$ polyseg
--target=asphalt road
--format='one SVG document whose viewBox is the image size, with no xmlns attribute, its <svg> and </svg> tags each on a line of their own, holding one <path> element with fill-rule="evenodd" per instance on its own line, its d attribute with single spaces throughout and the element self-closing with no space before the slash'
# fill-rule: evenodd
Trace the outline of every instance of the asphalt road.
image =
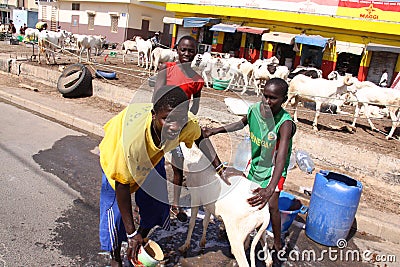
<svg viewBox="0 0 400 267">
<path fill-rule="evenodd" d="M 2 208 L 0 215 L 0 266 L 106 266 L 105 257 L 99 254 L 98 227 L 98 199 L 99 179 L 98 156 L 89 152 L 97 146 L 98 141 L 80 133 L 10 105 L 0 102 L 1 115 L 0 120 L 1 125 L 0 132 L 0 176 L 3 184 L 0 188 L 0 201 Z"/>
<path fill-rule="evenodd" d="M 0 101 L 1 114 L 0 119 L 0 176 L 3 184 L 0 188 L 0 201 L 2 208 L 0 215 L 0 267 L 7 266 L 108 266 L 107 256 L 99 253 L 98 228 L 98 208 L 100 181 L 99 159 L 96 148 L 100 140 L 5 103 Z M 391 245 L 376 238 L 367 237 L 357 233 L 352 237 L 343 250 L 321 246 L 309 239 L 302 229 L 292 226 L 290 234 L 286 239 L 291 253 L 284 256 L 289 259 L 283 266 L 372 266 L 354 258 L 368 250 L 374 251 L 375 255 L 394 255 Z M 233 261 L 228 242 L 217 237 L 218 223 L 210 224 L 207 234 L 207 245 L 204 251 L 198 251 L 198 243 L 201 232 L 201 219 L 198 218 L 191 248 L 187 254 L 183 256 L 176 251 L 179 246 L 183 244 L 186 237 L 187 223 L 175 223 L 170 232 L 156 230 L 151 238 L 159 243 L 169 259 L 164 262 L 166 266 L 231 266 Z M 257 261 L 257 266 L 263 266 L 261 261 Z M 397 266 L 392 263 L 387 266 Z"/>
</svg>

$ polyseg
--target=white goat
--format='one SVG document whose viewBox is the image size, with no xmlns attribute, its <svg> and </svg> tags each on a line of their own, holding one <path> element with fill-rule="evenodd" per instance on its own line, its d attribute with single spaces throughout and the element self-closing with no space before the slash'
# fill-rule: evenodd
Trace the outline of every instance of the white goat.
<svg viewBox="0 0 400 267">
<path fill-rule="evenodd" d="M 122 56 L 122 60 L 123 64 L 126 64 L 125 58 L 128 52 L 138 51 L 137 50 L 137 45 L 135 41 L 131 40 L 127 40 L 123 42 L 121 47 L 123 58 Z"/>
<path fill-rule="evenodd" d="M 229 69 L 229 71 L 228 71 L 232 77 L 232 78 L 226 90 L 225 91 L 232 89 L 232 87 L 237 86 L 239 85 L 242 78 L 244 83 L 243 88 L 241 94 L 242 95 L 246 92 L 248 87 L 249 87 L 250 82 L 253 71 L 253 66 L 250 62 L 243 58 L 227 58 L 225 62 L 225 69 Z M 257 97 L 259 93 L 256 89 Z"/>
<path fill-rule="evenodd" d="M 305 67 L 300 65 L 296 67 L 296 69 L 289 73 L 288 78 L 288 82 L 292 79 L 297 75 L 301 74 L 314 78 L 322 78 L 322 70 L 312 67 Z"/>
<path fill-rule="evenodd" d="M 154 68 L 154 75 L 157 71 L 160 63 L 161 64 L 167 62 L 171 62 L 175 61 L 178 57 L 176 50 L 169 49 L 165 49 L 160 47 L 155 47 L 151 53 L 151 59 L 149 71 L 150 71 L 153 66 Z"/>
<path fill-rule="evenodd" d="M 65 38 L 68 36 L 66 31 L 55 32 L 53 31 L 44 30 L 44 31 L 39 32 L 38 37 L 38 50 L 39 48 L 38 57 L 38 63 L 41 64 L 41 54 L 45 54 L 47 64 L 50 64 L 50 54 L 51 54 L 53 58 L 54 64 L 56 64 L 55 56 L 55 52 L 56 48 L 63 47 Z"/>
<path fill-rule="evenodd" d="M 187 149 L 185 145 L 181 145 L 183 153 L 185 156 L 186 184 L 189 189 L 191 196 L 191 215 L 186 242 L 178 249 L 184 253 L 190 246 L 191 237 L 195 224 L 196 217 L 200 206 L 203 205 L 205 210 L 205 216 L 203 222 L 203 231 L 200 243 L 200 247 L 205 247 L 206 239 L 206 232 L 211 214 L 222 219 L 225 225 L 232 252 L 240 267 L 249 266 L 245 254 L 244 244 L 250 233 L 258 227 L 260 227 L 251 244 L 250 256 L 251 266 L 255 266 L 255 248 L 257 243 L 260 239 L 264 242 L 263 247 L 264 252 L 267 258 L 265 262 L 267 266 L 272 266 L 272 259 L 267 248 L 265 232 L 270 220 L 269 208 L 267 204 L 263 209 L 259 210 L 258 207 L 252 207 L 248 204 L 247 199 L 253 196 L 252 190 L 260 186 L 241 176 L 230 177 L 231 186 L 226 185 L 218 176 L 208 160 L 196 146 L 191 149 Z"/>
<path fill-rule="evenodd" d="M 363 82 L 356 82 L 355 86 L 357 90 L 355 94 L 357 101 L 353 122 L 351 126 L 355 128 L 356 121 L 359 115 L 361 107 L 364 107 L 364 112 L 370 126 L 372 130 L 377 130 L 370 118 L 370 112 L 369 105 L 373 105 L 384 106 L 388 109 L 390 117 L 392 122 L 392 126 L 390 131 L 386 138 L 387 139 L 391 139 L 395 130 L 400 124 L 400 91 L 389 88 L 384 87 L 380 87 L 370 82 L 367 83 Z"/>
<path fill-rule="evenodd" d="M 76 39 L 77 44 L 79 51 L 79 62 L 83 61 L 82 60 L 82 54 L 85 49 L 86 49 L 87 57 L 87 61 L 88 63 L 91 59 L 91 52 L 93 48 L 96 56 L 100 55 L 100 54 L 103 50 L 103 45 L 106 41 L 106 37 L 105 36 L 97 35 L 83 35 L 73 34 Z"/>
<path fill-rule="evenodd" d="M 211 54 L 212 53 L 206 52 L 203 54 L 196 54 L 191 64 L 191 67 L 202 76 L 203 79 L 206 87 L 210 87 L 208 76 L 211 73 L 213 65 L 214 65 L 217 59 L 214 59 Z"/>
<path fill-rule="evenodd" d="M 254 84 L 257 95 L 261 94 L 262 88 L 266 81 L 273 78 L 281 78 L 286 80 L 290 72 L 286 66 L 278 66 L 279 60 L 275 56 L 268 59 L 257 60 L 253 64 L 253 69 L 252 80 Z"/>
<path fill-rule="evenodd" d="M 318 130 L 317 126 L 318 122 L 318 118 L 320 114 L 321 107 L 323 103 L 333 103 L 339 99 L 349 91 L 349 86 L 353 85 L 349 81 L 351 77 L 348 76 L 343 79 L 339 80 L 330 80 L 319 78 L 314 79 L 303 74 L 299 74 L 292 79 L 289 85 L 288 95 L 288 99 L 287 103 L 292 101 L 292 105 L 295 109 L 294 116 L 294 121 L 297 122 L 297 106 L 300 101 L 304 102 L 305 101 L 316 102 L 316 112 L 315 117 L 313 123 L 313 129 Z"/>
<path fill-rule="evenodd" d="M 27 28 L 25 31 L 24 39 L 31 41 L 35 41 L 38 40 L 39 30 L 35 28 Z"/>
<path fill-rule="evenodd" d="M 149 40 L 145 40 L 141 37 L 139 36 L 135 36 L 134 38 L 133 36 L 133 41 L 135 41 L 137 46 L 138 58 L 138 66 L 141 67 L 145 67 L 145 69 L 148 69 L 149 67 L 149 63 L 151 54 L 152 46 L 152 42 Z"/>
</svg>

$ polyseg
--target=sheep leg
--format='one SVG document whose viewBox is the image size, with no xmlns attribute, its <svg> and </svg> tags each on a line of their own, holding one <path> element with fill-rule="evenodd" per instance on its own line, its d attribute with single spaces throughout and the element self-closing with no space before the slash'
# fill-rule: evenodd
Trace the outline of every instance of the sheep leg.
<svg viewBox="0 0 400 267">
<path fill-rule="evenodd" d="M 247 88 L 246 83 L 244 83 L 243 88 L 241 94 L 242 96 L 247 90 Z M 238 85 L 239 83 L 240 79 L 239 81 L 240 77 L 238 80 Z"/>
<path fill-rule="evenodd" d="M 243 95 L 247 89 L 249 83 L 248 81 L 248 77 L 245 75 L 243 75 L 244 84 L 243 91 L 242 90 L 241 95 Z M 259 96 L 259 92 L 256 88 L 257 97 Z"/>
<path fill-rule="evenodd" d="M 247 267 L 249 266 L 245 253 L 244 246 L 244 242 L 248 234 L 248 232 L 247 232 L 242 229 L 240 229 L 228 220 L 224 220 L 225 225 L 230 245 L 231 245 L 231 251 L 240 267 Z"/>
<path fill-rule="evenodd" d="M 365 103 L 364 105 L 365 107 L 364 109 L 365 115 L 370 126 L 372 131 L 378 130 L 377 129 L 372 122 L 370 118 L 370 110 L 369 105 Z"/>
<path fill-rule="evenodd" d="M 204 249 L 206 244 L 206 235 L 208 226 L 210 221 L 211 213 L 208 209 L 205 209 L 205 215 L 203 221 L 203 231 L 201 239 L 199 244 L 200 248 Z"/>
<path fill-rule="evenodd" d="M 87 48 L 87 62 L 90 62 L 91 50 L 91 48 Z"/>
<path fill-rule="evenodd" d="M 315 117 L 313 123 L 313 130 L 318 131 L 317 125 L 318 123 L 318 119 L 320 115 L 320 112 L 322 103 L 320 102 L 316 102 L 316 110 Z"/>
<path fill-rule="evenodd" d="M 396 115 L 396 111 L 390 110 L 389 112 L 391 120 L 392 120 L 392 127 L 389 133 L 386 137 L 387 141 L 388 140 L 392 137 L 395 130 L 400 124 L 400 109 L 398 110 L 397 111 L 397 117 Z"/>
<path fill-rule="evenodd" d="M 199 207 L 197 206 L 191 208 L 191 217 L 189 222 L 188 231 L 187 237 L 185 242 L 178 250 L 182 253 L 186 252 L 189 249 L 190 245 L 191 238 L 195 224 L 197 215 L 199 210 Z"/>
<path fill-rule="evenodd" d="M 50 57 L 49 52 L 47 47 L 45 53 L 46 60 L 46 64 L 50 65 Z"/>
<path fill-rule="evenodd" d="M 55 53 L 56 52 L 52 51 L 51 52 L 53 58 L 54 64 L 58 64 L 56 62 L 55 56 Z"/>
<path fill-rule="evenodd" d="M 210 87 L 209 82 L 206 71 L 204 69 L 202 72 L 202 77 L 204 80 L 206 87 L 209 87 L 209 85 Z"/>
<path fill-rule="evenodd" d="M 263 249 L 264 255 L 264 261 L 267 267 L 268 267 L 272 266 L 273 262 L 272 256 L 271 255 L 268 250 L 267 242 L 266 237 L 266 231 L 263 231 L 260 240 L 260 242 Z"/>
<path fill-rule="evenodd" d="M 293 117 L 295 122 L 298 122 L 297 112 L 298 114 L 297 108 L 299 101 L 298 97 L 297 96 L 293 96 L 295 97 L 295 101 L 292 105 L 292 106 L 294 109 L 294 115 Z"/>
<path fill-rule="evenodd" d="M 355 128 L 357 118 L 359 117 L 360 109 L 360 105 L 362 104 L 358 103 L 357 103 L 354 114 L 354 118 L 352 123 L 351 126 L 351 127 Z"/>
</svg>

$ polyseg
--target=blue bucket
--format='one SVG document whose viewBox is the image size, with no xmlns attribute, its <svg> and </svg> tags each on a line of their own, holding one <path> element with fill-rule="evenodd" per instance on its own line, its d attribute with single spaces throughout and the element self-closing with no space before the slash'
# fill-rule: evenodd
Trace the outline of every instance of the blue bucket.
<svg viewBox="0 0 400 267">
<path fill-rule="evenodd" d="M 298 213 L 304 214 L 308 211 L 308 207 L 301 205 L 299 209 L 294 210 L 290 210 L 290 209 L 295 203 L 296 197 L 286 192 L 282 191 L 280 193 L 278 206 L 279 206 L 280 213 L 281 217 L 281 233 L 284 234 L 286 233 L 296 217 Z M 272 232 L 272 225 L 270 221 L 269 227 L 268 225 L 267 231 Z"/>
</svg>

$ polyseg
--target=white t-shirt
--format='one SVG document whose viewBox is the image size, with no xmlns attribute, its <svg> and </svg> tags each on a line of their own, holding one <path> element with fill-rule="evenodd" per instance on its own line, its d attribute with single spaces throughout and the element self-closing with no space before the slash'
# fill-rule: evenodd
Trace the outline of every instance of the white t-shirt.
<svg viewBox="0 0 400 267">
<path fill-rule="evenodd" d="M 386 72 L 384 72 L 381 77 L 379 84 L 379 86 L 386 87 L 387 87 L 388 73 Z"/>
</svg>

